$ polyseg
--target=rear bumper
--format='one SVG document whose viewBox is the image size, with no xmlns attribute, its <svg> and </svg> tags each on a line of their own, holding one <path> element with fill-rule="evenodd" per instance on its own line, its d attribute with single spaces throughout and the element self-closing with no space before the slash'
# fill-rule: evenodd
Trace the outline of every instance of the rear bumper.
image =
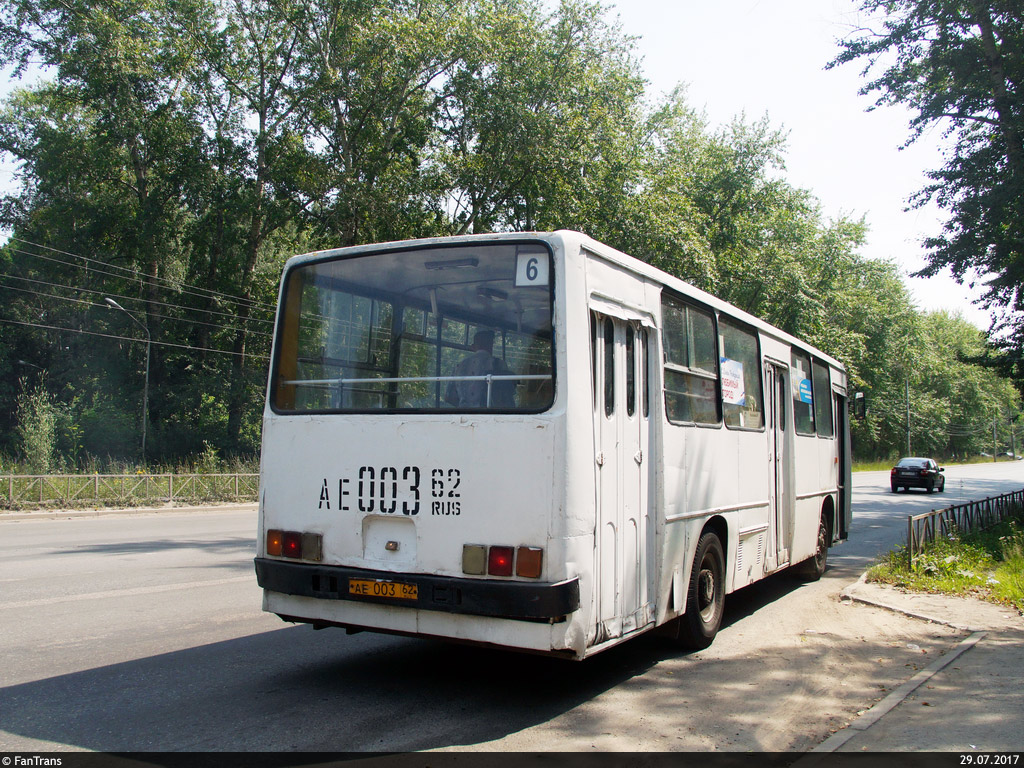
<svg viewBox="0 0 1024 768">
<path fill-rule="evenodd" d="M 256 557 L 255 564 L 258 584 L 265 590 L 289 595 L 329 600 L 343 600 L 450 613 L 530 621 L 561 622 L 580 607 L 579 583 L 577 578 L 557 583 L 533 583 L 444 577 L 282 561 Z M 414 600 L 350 593 L 349 581 L 353 579 L 400 583 L 416 586 L 417 596 Z"/>
<path fill-rule="evenodd" d="M 939 485 L 939 481 L 938 476 L 932 476 L 920 477 L 922 476 L 911 477 L 891 476 L 891 485 L 900 486 L 911 488 L 927 488 Z"/>
</svg>

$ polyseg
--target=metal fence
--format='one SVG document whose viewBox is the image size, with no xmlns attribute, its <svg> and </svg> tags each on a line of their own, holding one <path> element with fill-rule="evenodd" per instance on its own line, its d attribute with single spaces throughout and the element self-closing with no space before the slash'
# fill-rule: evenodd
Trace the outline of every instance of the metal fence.
<svg viewBox="0 0 1024 768">
<path fill-rule="evenodd" d="M 912 566 L 916 556 L 922 553 L 927 545 L 939 537 L 948 537 L 956 533 L 965 533 L 984 529 L 1020 514 L 1024 507 L 1024 490 L 1022 490 L 979 501 L 974 501 L 927 513 L 908 517 L 907 546 Z"/>
<path fill-rule="evenodd" d="M 258 492 L 258 474 L 239 473 L 219 474 L 168 474 L 11 475 L 3 476 L 0 506 L 9 509 L 19 509 L 39 507 L 130 506 L 150 503 L 194 503 L 218 501 L 256 501 Z"/>
</svg>

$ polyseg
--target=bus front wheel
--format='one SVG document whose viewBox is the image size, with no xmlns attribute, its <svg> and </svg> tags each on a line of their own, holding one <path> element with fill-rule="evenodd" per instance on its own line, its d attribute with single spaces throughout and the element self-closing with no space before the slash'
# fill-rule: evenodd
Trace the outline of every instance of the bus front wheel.
<svg viewBox="0 0 1024 768">
<path fill-rule="evenodd" d="M 707 531 L 699 539 L 689 580 L 685 613 L 677 619 L 677 642 L 684 648 L 698 650 L 710 647 L 719 629 L 724 611 L 725 581 L 725 560 L 721 541 L 714 532 Z"/>
</svg>

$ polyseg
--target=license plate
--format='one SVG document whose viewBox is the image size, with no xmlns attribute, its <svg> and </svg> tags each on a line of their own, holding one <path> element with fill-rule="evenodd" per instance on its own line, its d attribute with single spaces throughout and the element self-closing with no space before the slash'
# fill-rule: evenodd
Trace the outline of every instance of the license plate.
<svg viewBox="0 0 1024 768">
<path fill-rule="evenodd" d="M 392 581 L 361 579 L 350 579 L 348 590 L 350 595 L 401 600 L 416 600 L 418 596 L 418 585 Z"/>
</svg>

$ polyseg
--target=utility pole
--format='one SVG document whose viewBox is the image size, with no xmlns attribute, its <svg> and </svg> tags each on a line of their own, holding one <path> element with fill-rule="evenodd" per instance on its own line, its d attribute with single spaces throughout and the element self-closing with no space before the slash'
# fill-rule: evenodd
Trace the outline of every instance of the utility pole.
<svg viewBox="0 0 1024 768">
<path fill-rule="evenodd" d="M 909 384 L 909 378 L 905 379 L 906 403 L 907 440 L 907 456 L 912 456 L 911 439 L 911 414 L 910 407 Z"/>
<path fill-rule="evenodd" d="M 145 332 L 147 341 L 143 398 L 143 407 L 141 433 L 141 451 L 143 464 L 146 459 L 146 428 L 148 417 L 148 396 L 151 338 L 150 333 L 146 325 L 141 322 L 130 312 L 112 298 L 106 296 L 104 300 L 107 305 L 124 313 Z"/>
<path fill-rule="evenodd" d="M 993 422 L 993 460 L 994 462 L 998 461 L 998 454 L 997 431 L 997 417 L 994 417 Z"/>
</svg>

